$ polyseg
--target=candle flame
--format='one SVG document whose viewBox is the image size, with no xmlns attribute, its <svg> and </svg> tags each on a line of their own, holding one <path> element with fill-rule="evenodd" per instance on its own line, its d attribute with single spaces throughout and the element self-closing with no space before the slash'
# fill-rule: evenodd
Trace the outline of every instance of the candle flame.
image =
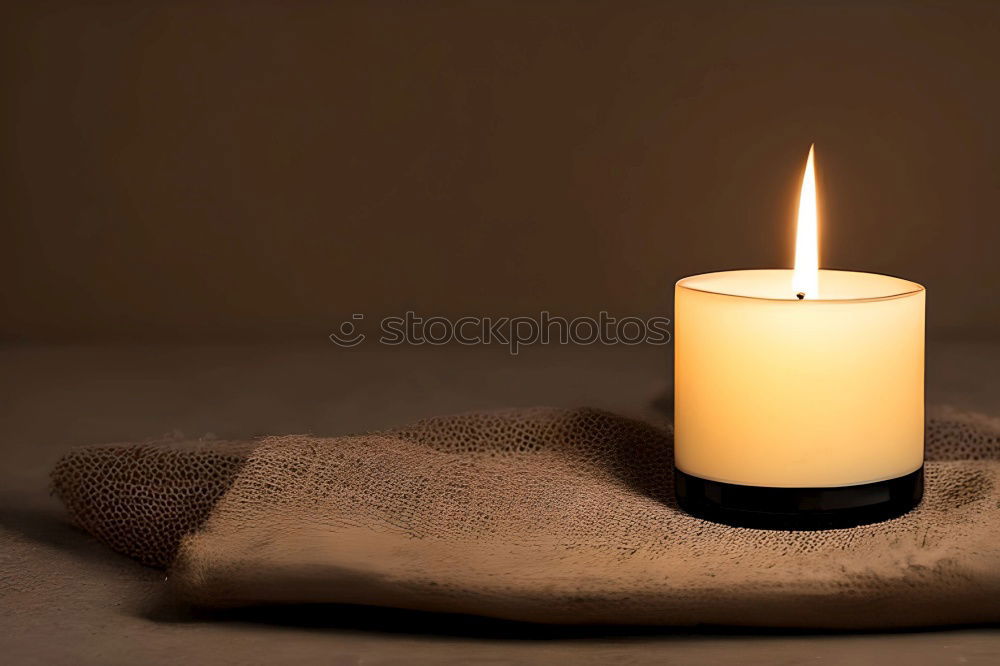
<svg viewBox="0 0 1000 666">
<path fill-rule="evenodd" d="M 803 177 L 799 200 L 796 239 L 796 246 L 792 285 L 793 292 L 805 295 L 798 298 L 818 298 L 818 228 L 815 175 L 814 170 L 814 143 L 810 148 Z"/>
</svg>

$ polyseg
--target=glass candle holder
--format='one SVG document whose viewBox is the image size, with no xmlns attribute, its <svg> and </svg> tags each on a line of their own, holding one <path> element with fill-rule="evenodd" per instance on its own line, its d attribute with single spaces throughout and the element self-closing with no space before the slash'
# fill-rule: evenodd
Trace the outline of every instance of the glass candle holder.
<svg viewBox="0 0 1000 666">
<path fill-rule="evenodd" d="M 733 525 L 777 529 L 819 529 L 852 526 L 899 516 L 919 504 L 923 494 L 925 290 L 921 285 L 894 277 L 858 272 L 820 270 L 818 295 L 802 300 L 792 289 L 792 270 L 742 270 L 691 276 L 676 283 L 675 368 L 675 480 L 678 505 L 695 516 Z"/>
</svg>

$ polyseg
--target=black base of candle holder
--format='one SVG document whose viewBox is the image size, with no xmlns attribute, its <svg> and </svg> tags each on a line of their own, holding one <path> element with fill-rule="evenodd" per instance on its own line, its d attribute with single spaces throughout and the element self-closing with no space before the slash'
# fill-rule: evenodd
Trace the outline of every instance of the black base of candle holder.
<svg viewBox="0 0 1000 666">
<path fill-rule="evenodd" d="M 835 487 L 797 488 L 750 486 L 713 481 L 687 474 L 675 468 L 675 492 L 678 503 L 685 512 L 697 517 L 731 526 L 780 530 L 814 530 L 844 528 L 877 522 L 900 516 L 919 505 L 923 495 L 924 471 L 922 467 L 911 474 L 874 483 Z"/>
</svg>

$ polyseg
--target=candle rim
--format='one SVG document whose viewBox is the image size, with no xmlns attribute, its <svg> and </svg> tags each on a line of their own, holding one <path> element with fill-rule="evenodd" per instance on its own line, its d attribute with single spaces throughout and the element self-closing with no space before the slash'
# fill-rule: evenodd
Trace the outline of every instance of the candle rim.
<svg viewBox="0 0 1000 666">
<path fill-rule="evenodd" d="M 856 303 L 885 301 L 912 296 L 927 291 L 923 285 L 897 276 L 887 274 L 835 269 L 819 269 L 819 274 L 830 273 L 850 274 L 892 279 L 908 285 L 907 289 L 882 295 L 847 298 L 819 298 L 804 300 L 799 300 L 791 290 L 788 297 L 758 296 L 693 286 L 685 283 L 701 278 L 739 273 L 755 273 L 774 272 L 787 273 L 791 279 L 793 269 L 783 268 L 773 268 L 767 269 L 751 268 L 709 272 L 685 277 L 677 281 L 675 286 L 680 289 L 733 298 L 797 304 L 806 303 L 818 304 L 827 303 Z"/>
</svg>

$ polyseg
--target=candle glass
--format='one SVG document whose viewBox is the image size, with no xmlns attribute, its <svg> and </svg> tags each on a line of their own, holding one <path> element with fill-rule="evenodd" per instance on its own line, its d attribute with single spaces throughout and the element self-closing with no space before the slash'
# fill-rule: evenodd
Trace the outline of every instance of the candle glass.
<svg viewBox="0 0 1000 666">
<path fill-rule="evenodd" d="M 675 490 L 679 505 L 692 515 L 732 525 L 780 529 L 820 529 L 852 526 L 897 517 L 919 504 L 923 491 L 924 413 L 924 288 L 916 283 L 885 275 L 831 270 L 819 270 L 818 293 L 802 300 L 792 289 L 792 270 L 743 270 L 687 277 L 676 284 L 675 371 Z"/>
</svg>

